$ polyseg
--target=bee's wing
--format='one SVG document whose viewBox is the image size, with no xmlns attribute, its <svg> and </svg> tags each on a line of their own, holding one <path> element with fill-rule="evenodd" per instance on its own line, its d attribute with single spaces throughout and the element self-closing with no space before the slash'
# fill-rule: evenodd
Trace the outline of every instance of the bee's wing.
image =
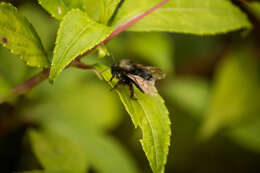
<svg viewBox="0 0 260 173">
<path fill-rule="evenodd" d="M 138 67 L 144 69 L 145 69 L 151 72 L 153 76 L 154 79 L 156 80 L 160 80 L 165 78 L 166 77 L 166 73 L 161 70 L 161 69 L 151 66 L 144 66 L 140 64 L 137 64 Z"/>
<path fill-rule="evenodd" d="M 155 96 L 157 92 L 157 91 L 154 85 L 155 85 L 155 80 L 146 80 L 139 76 L 138 75 L 128 74 L 127 76 L 134 81 L 134 82 L 139 89 L 143 92 L 151 96 Z"/>
</svg>

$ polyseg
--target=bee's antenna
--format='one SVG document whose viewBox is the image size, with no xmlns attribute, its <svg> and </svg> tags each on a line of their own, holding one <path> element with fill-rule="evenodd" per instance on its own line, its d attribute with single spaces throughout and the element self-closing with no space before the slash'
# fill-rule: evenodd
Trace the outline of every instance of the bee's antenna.
<svg viewBox="0 0 260 173">
<path fill-rule="evenodd" d="M 112 52 L 110 52 L 111 58 L 112 56 L 113 63 L 115 63 L 115 61 L 116 63 L 115 58 Z"/>
</svg>

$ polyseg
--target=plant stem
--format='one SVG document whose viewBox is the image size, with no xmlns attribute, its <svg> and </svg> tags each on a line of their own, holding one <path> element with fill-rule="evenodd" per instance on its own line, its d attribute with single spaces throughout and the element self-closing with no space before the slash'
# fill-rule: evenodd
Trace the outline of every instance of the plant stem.
<svg viewBox="0 0 260 173">
<path fill-rule="evenodd" d="M 9 98 L 17 96 L 25 93 L 40 83 L 48 78 L 50 69 L 44 69 L 44 70 L 40 72 L 28 80 L 21 84 L 15 87 L 11 90 L 9 94 L 1 99 L 0 100 L 0 104 L 8 100 Z"/>
<path fill-rule="evenodd" d="M 102 79 L 101 75 L 99 73 L 95 68 L 95 67 L 92 66 L 79 61 L 72 61 L 74 62 L 70 65 L 73 67 L 75 67 L 81 69 L 90 70 L 94 72 L 100 79 Z"/>
<path fill-rule="evenodd" d="M 128 20 L 122 24 L 118 26 L 115 30 L 107 39 L 103 41 L 103 44 L 107 42 L 113 38 L 114 37 L 121 33 L 121 32 L 126 30 L 130 27 L 135 24 L 146 16 L 153 12 L 169 1 L 170 0 L 164 0 L 162 1 L 158 4 L 150 9 Z"/>
<path fill-rule="evenodd" d="M 169 1 L 170 0 L 162 0 L 160 3 L 148 10 L 128 20 L 122 24 L 117 27 L 116 28 L 106 39 L 93 48 L 87 51 L 83 54 L 76 57 L 75 60 L 67 67 L 73 66 L 78 68 L 92 70 L 99 75 L 97 71 L 96 71 L 94 67 L 90 66 L 79 61 L 81 58 L 90 54 L 99 46 L 106 43 L 119 34 L 124 31 L 145 17 Z M 23 83 L 13 88 L 10 93 L 6 96 L 2 98 L 0 98 L 0 104 L 6 102 L 9 98 L 17 96 L 25 93 L 39 84 L 47 79 L 49 75 L 50 69 L 48 68 L 49 69 L 45 69 Z"/>
</svg>

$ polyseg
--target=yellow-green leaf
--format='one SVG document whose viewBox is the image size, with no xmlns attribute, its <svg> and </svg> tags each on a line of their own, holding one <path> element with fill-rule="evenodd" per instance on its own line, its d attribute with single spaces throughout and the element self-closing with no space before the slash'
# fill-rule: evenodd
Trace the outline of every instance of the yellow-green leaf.
<svg viewBox="0 0 260 173">
<path fill-rule="evenodd" d="M 232 3 L 227 0 L 168 0 L 170 1 L 134 25 L 128 30 L 133 31 L 162 31 L 175 32 L 197 34 L 213 34 L 222 33 L 243 28 L 250 28 L 251 26 L 245 14 L 240 11 L 239 8 L 235 7 Z M 144 0 L 140 1 L 132 0 L 125 0 L 122 6 L 119 10 L 117 14 L 113 23 L 114 26 L 117 26 L 123 23 L 133 17 L 141 14 L 157 4 L 163 0 Z"/>
<path fill-rule="evenodd" d="M 65 16 L 67 12 L 74 8 L 78 8 L 87 12 L 88 14 L 92 19 L 100 22 L 106 24 L 112 16 L 117 7 L 121 0 L 70 0 L 38 0 L 40 5 L 48 11 L 52 16 L 58 20 L 62 20 L 63 16 Z"/>
<path fill-rule="evenodd" d="M 49 78 L 52 83 L 62 70 L 73 60 L 78 56 L 91 49 L 104 40 L 105 40 L 113 30 L 113 28 L 97 23 L 90 18 L 89 18 L 87 14 L 77 9 L 72 9 L 64 18 L 60 25 L 56 42 L 52 64 Z"/>
<path fill-rule="evenodd" d="M 39 67 L 48 67 L 49 63 L 39 37 L 33 27 L 26 18 L 22 16 L 18 13 L 17 9 L 10 4 L 5 3 L 1 2 L 0 5 L 0 42 L 3 46 L 7 48 L 14 54 L 20 57 L 28 66 Z"/>
<path fill-rule="evenodd" d="M 169 113 L 164 103 L 164 101 L 158 93 L 154 98 L 143 93 L 135 88 L 135 96 L 138 100 L 131 99 L 129 93 L 128 88 L 120 87 L 117 91 L 123 104 L 124 104 L 125 108 L 130 115 L 135 126 L 135 128 L 139 126 L 142 130 L 143 134 L 143 138 L 141 141 L 142 146 L 145 152 L 154 173 L 163 173 L 165 164 L 166 164 L 168 151 L 170 143 L 170 139 L 171 131 L 170 126 Z M 107 82 L 111 77 L 111 73 L 108 70 L 101 73 Z M 99 71 L 102 71 L 107 68 L 106 66 L 99 64 L 96 66 Z M 115 83 L 113 82 L 109 83 L 112 87 Z"/>
</svg>

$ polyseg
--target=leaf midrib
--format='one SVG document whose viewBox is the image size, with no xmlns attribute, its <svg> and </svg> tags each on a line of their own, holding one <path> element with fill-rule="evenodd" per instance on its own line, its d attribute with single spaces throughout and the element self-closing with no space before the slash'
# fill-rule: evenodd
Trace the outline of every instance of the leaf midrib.
<svg viewBox="0 0 260 173">
<path fill-rule="evenodd" d="M 89 23 L 87 26 L 85 26 L 81 32 L 76 36 L 65 50 L 61 57 L 59 58 L 57 63 L 60 64 L 62 63 L 60 63 L 63 59 L 64 61 L 64 57 L 68 52 L 71 48 L 72 47 L 74 46 L 72 45 L 76 45 L 75 44 L 86 30 L 91 27 L 91 24 L 92 26 L 94 22 Z"/>
<path fill-rule="evenodd" d="M 156 149 L 158 146 L 158 142 L 156 136 L 158 136 L 156 132 L 156 129 L 155 131 L 151 122 L 152 121 L 149 115 L 150 114 L 146 112 L 143 105 L 140 100 L 137 100 L 138 102 L 141 106 L 145 115 L 146 115 L 145 118 L 146 116 L 149 125 L 152 132 L 153 140 L 155 155 L 156 164 L 155 166 L 157 170 L 158 168 L 159 162 L 158 157 L 159 159 L 158 153 Z"/>
</svg>

